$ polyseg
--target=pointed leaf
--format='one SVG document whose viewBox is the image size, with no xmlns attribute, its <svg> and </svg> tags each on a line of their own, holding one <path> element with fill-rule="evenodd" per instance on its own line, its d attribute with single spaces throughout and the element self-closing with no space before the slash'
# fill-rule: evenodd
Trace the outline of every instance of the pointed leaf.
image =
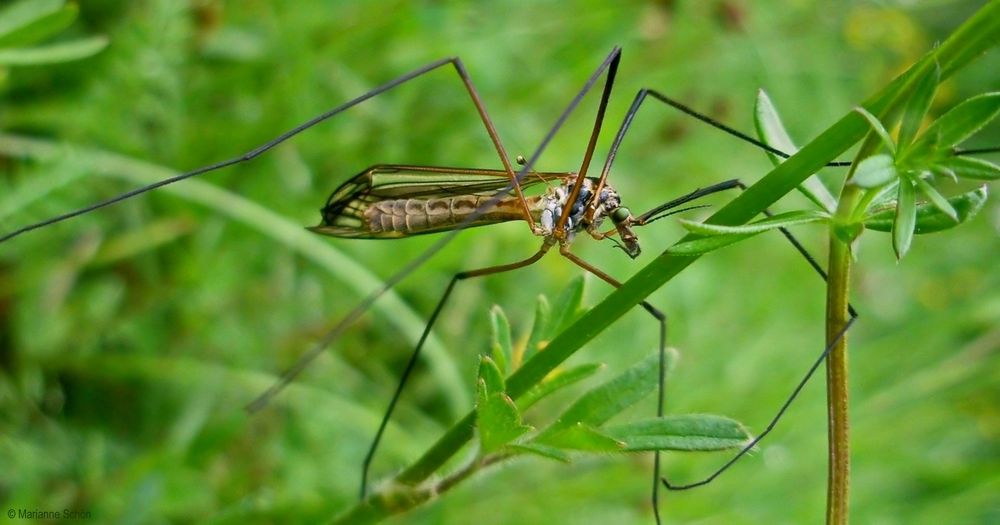
<svg viewBox="0 0 1000 525">
<path fill-rule="evenodd" d="M 946 198 L 939 193 L 932 185 L 922 178 L 918 176 L 913 178 L 913 181 L 922 194 L 926 196 L 931 203 L 942 212 L 954 220 L 957 225 L 958 217 L 956 210 L 951 205 Z"/>
<path fill-rule="evenodd" d="M 489 393 L 484 379 L 480 378 L 478 384 L 478 398 L 476 414 L 481 448 L 483 454 L 494 452 L 529 431 L 531 427 L 521 424 L 521 416 L 512 399 L 504 393 Z"/>
<path fill-rule="evenodd" d="M 693 233 L 701 235 L 740 235 L 755 234 L 779 228 L 815 222 L 825 221 L 829 219 L 829 215 L 825 212 L 814 210 L 803 210 L 786 212 L 762 219 L 745 225 L 731 226 L 697 222 L 683 219 L 678 220 L 684 228 Z"/>
<path fill-rule="evenodd" d="M 896 212 L 893 227 L 893 248 L 896 254 L 897 260 L 901 259 L 909 250 L 914 235 L 916 214 L 915 195 L 913 184 L 906 178 L 900 180 L 898 188 Z"/>
<path fill-rule="evenodd" d="M 0 65 L 11 66 L 39 65 L 66 62 L 85 58 L 98 53 L 108 45 L 108 39 L 102 36 L 98 36 L 30 48 L 0 49 Z"/>
<path fill-rule="evenodd" d="M 571 280 L 567 287 L 562 291 L 553 306 L 550 318 L 550 322 L 547 332 L 546 339 L 550 339 L 573 321 L 581 310 L 582 301 L 584 292 L 585 279 L 581 276 Z"/>
<path fill-rule="evenodd" d="M 917 141 L 918 145 L 945 149 L 950 148 L 960 143 L 987 124 L 1000 113 L 1000 92 L 992 92 L 969 98 L 956 106 L 939 118 L 927 128 Z"/>
<path fill-rule="evenodd" d="M 795 154 L 798 150 L 785 128 L 771 100 L 762 88 L 758 93 L 755 105 L 754 119 L 758 138 L 764 143 L 789 155 Z M 836 208 L 836 199 L 817 176 L 812 175 L 796 188 L 820 208 L 832 213 Z M 775 166 L 783 162 L 784 158 L 770 152 L 766 153 Z"/>
<path fill-rule="evenodd" d="M 597 452 L 622 452 L 625 448 L 625 444 L 607 435 L 592 426 L 579 422 L 571 426 L 561 429 L 557 432 L 540 435 L 535 442 L 564 449 Z"/>
<path fill-rule="evenodd" d="M 934 206 L 928 203 L 924 203 L 917 206 L 917 213 L 915 234 L 922 234 L 932 233 L 948 229 L 965 222 L 976 215 L 983 207 L 987 198 L 987 190 L 985 185 L 961 195 L 954 196 L 948 199 L 949 204 L 955 209 L 958 219 L 957 223 Z M 874 212 L 865 219 L 865 227 L 871 230 L 883 232 L 891 232 L 895 214 L 895 207 L 893 203 L 872 211 Z"/>
<path fill-rule="evenodd" d="M 732 234 L 730 235 L 718 235 L 699 238 L 688 241 L 680 242 L 667 249 L 668 253 L 679 256 L 695 256 L 704 254 L 741 241 L 758 234 Z"/>
<path fill-rule="evenodd" d="M 484 382 L 484 387 L 488 394 L 501 393 L 506 391 L 504 376 L 496 363 L 489 356 L 482 356 L 480 362 L 478 374 L 478 378 Z"/>
<path fill-rule="evenodd" d="M 527 392 L 516 401 L 522 412 L 542 399 L 563 388 L 583 380 L 604 368 L 603 363 L 591 363 L 578 366 L 565 370 L 558 370 Z"/>
<path fill-rule="evenodd" d="M 574 402 L 555 422 L 543 431 L 541 437 L 559 432 L 577 423 L 582 423 L 593 426 L 598 426 L 646 397 L 658 387 L 660 380 L 660 369 L 659 354 L 655 353 L 631 367 L 618 376 L 586 393 Z M 668 349 L 665 357 L 668 370 L 676 357 L 676 350 Z"/>
<path fill-rule="evenodd" d="M 996 180 L 1000 180 L 1000 166 L 984 159 L 969 157 L 964 157 L 952 156 L 938 162 L 934 167 L 943 170 L 951 171 L 955 176 L 969 179 L 991 181 Z"/>
<path fill-rule="evenodd" d="M 901 148 L 906 148 L 913 140 L 928 111 L 937 86 L 940 81 L 940 65 L 935 63 L 933 68 L 929 69 L 914 87 L 912 92 L 903 110 L 902 120 L 899 135 L 899 143 Z"/>
<path fill-rule="evenodd" d="M 898 175 L 893 156 L 886 154 L 878 154 L 866 158 L 861 161 L 852 177 L 851 182 L 857 186 L 868 189 L 879 187 L 890 182 L 895 179 Z"/>
<path fill-rule="evenodd" d="M 895 150 L 895 145 L 886 129 L 879 119 L 864 108 L 859 106 L 853 109 L 854 111 L 862 115 L 867 121 L 872 130 L 878 135 L 882 142 L 894 157 L 896 149 Z"/>
<path fill-rule="evenodd" d="M 0 9 L 0 38 L 11 34 L 59 11 L 64 5 L 64 0 L 36 0 L 15 2 Z"/>
<path fill-rule="evenodd" d="M 72 24 L 77 17 L 80 8 L 75 4 L 69 4 L 48 12 L 42 11 L 35 12 L 36 18 L 25 24 L 15 28 L 0 21 L 0 25 L 7 25 L 9 31 L 0 31 L 0 47 L 9 47 L 30 45 L 44 40 L 61 32 Z M 24 2 L 24 4 L 37 6 L 41 2 Z M 6 12 L 0 12 L 0 19 L 4 18 Z M 61 1 L 48 3 L 60 5 Z"/>
<path fill-rule="evenodd" d="M 522 362 L 526 361 L 536 354 L 548 341 L 546 332 L 547 327 L 550 323 L 551 307 L 547 299 L 544 295 L 539 295 L 536 304 L 534 319 L 532 328 L 522 358 Z"/>
<path fill-rule="evenodd" d="M 491 355 L 503 377 L 508 371 L 507 363 L 511 362 L 513 354 L 513 348 L 510 323 L 501 307 L 495 304 L 491 309 L 490 314 L 492 337 Z"/>
<path fill-rule="evenodd" d="M 689 415 L 674 415 L 640 420 L 618 425 L 609 426 L 603 429 L 606 434 L 624 443 L 626 451 L 682 450 L 687 451 L 716 451 L 744 447 L 752 437 L 742 424 L 729 418 L 708 414 L 691 414 Z"/>
</svg>

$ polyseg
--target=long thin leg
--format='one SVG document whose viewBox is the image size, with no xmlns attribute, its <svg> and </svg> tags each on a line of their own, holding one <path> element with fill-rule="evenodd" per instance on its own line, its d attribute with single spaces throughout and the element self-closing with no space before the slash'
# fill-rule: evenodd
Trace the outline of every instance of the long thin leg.
<svg viewBox="0 0 1000 525">
<path fill-rule="evenodd" d="M 547 241 L 535 254 L 528 258 L 518 262 L 457 273 L 453 276 L 430 316 L 418 341 L 404 369 L 363 462 L 360 492 L 362 500 L 367 494 L 368 477 L 371 464 L 386 427 L 397 404 L 403 390 L 416 364 L 424 343 L 429 335 L 433 326 L 457 283 L 466 279 L 491 275 L 507 272 L 528 266 L 539 260 L 553 245 Z"/>
<path fill-rule="evenodd" d="M 657 417 L 662 417 L 664 410 L 664 386 L 666 367 L 667 315 L 644 300 L 639 304 L 659 322 L 659 382 L 657 398 Z M 617 288 L 621 287 L 621 283 L 603 271 L 593 266 L 569 251 L 568 246 L 562 245 L 559 253 L 575 264 Z M 658 450 L 654 454 L 654 468 L 651 499 L 655 519 L 657 524 L 661 523 L 659 511 L 660 454 Z"/>
<path fill-rule="evenodd" d="M 526 212 L 526 219 L 533 230 L 533 222 L 520 188 L 516 183 L 516 173 L 492 121 L 464 65 L 459 57 L 450 57 L 433 62 L 394 79 L 366 93 L 302 123 L 259 146 L 239 156 L 209 165 L 131 190 L 97 203 L 19 228 L 0 237 L 0 243 L 7 241 L 27 232 L 67 220 L 117 203 L 164 186 L 203 174 L 252 160 L 298 134 L 361 103 L 407 82 L 448 64 L 453 65 L 478 112 L 504 167 L 511 179 L 516 196 L 520 199 Z"/>
<path fill-rule="evenodd" d="M 447 245 L 464 227 L 480 215 L 484 209 L 489 209 L 512 190 L 517 181 L 532 169 L 546 148 L 587 94 L 619 54 L 621 50 L 616 47 L 596 69 L 569 103 L 543 138 L 539 145 L 523 165 L 508 187 L 500 190 L 475 212 L 470 214 L 453 230 L 441 235 L 436 242 L 394 274 L 385 280 L 382 285 L 367 296 L 327 333 L 270 387 L 247 406 L 247 411 L 254 412 L 261 409 L 299 374 L 352 324 L 361 317 L 378 298 L 409 275 Z"/>
<path fill-rule="evenodd" d="M 853 306 L 849 302 L 848 307 L 850 318 L 847 324 L 825 348 L 810 367 L 762 432 L 746 445 L 732 458 L 707 477 L 697 482 L 680 485 L 670 483 L 666 478 L 662 478 L 663 485 L 672 491 L 686 490 L 708 484 L 720 475 L 754 447 L 770 433 L 799 394 L 809 380 L 828 355 L 857 319 L 859 315 Z M 827 273 L 812 255 L 790 231 L 785 228 L 779 228 L 782 234 L 825 282 L 827 278 Z M 737 187 L 745 191 L 747 186 L 740 181 L 735 179 L 715 186 Z M 764 215 L 772 216 L 770 210 L 764 209 Z"/>
<path fill-rule="evenodd" d="M 565 207 L 556 224 L 555 229 L 557 236 L 562 234 L 572 208 L 572 203 L 575 203 L 582 187 L 582 183 L 586 175 L 595 150 L 612 90 L 621 56 L 620 50 L 611 54 L 611 61 L 609 65 L 603 91 L 589 141 L 574 185 L 566 201 L 571 204 Z M 600 194 L 600 184 L 594 191 L 595 196 Z"/>
</svg>

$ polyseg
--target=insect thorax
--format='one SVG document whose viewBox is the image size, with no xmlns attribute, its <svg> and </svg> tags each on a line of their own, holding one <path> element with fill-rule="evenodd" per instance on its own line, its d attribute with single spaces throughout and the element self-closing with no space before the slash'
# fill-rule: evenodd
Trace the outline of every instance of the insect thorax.
<svg viewBox="0 0 1000 525">
<path fill-rule="evenodd" d="M 620 207 L 620 198 L 617 191 L 605 183 L 597 199 L 593 222 L 585 222 L 585 217 L 587 208 L 594 196 L 594 190 L 599 180 L 592 178 L 584 178 L 583 186 L 572 206 L 564 228 L 568 234 L 566 241 L 571 241 L 573 236 L 579 231 L 597 231 L 604 219 L 612 211 Z M 551 187 L 541 198 L 539 204 L 540 212 L 537 219 L 539 225 L 546 235 L 550 235 L 554 230 L 556 224 L 567 204 L 569 196 L 573 189 L 576 177 L 566 177 L 559 186 Z"/>
</svg>

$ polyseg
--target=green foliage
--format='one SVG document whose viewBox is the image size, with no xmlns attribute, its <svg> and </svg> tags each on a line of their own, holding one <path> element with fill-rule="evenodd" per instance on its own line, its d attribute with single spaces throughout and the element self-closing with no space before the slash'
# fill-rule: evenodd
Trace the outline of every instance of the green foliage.
<svg viewBox="0 0 1000 525">
<path fill-rule="evenodd" d="M 66 4 L 64 0 L 19 0 L 0 8 L 0 66 L 26 66 L 52 64 L 79 60 L 95 55 L 104 49 L 108 44 L 107 38 L 102 36 L 86 37 L 42 45 L 38 44 L 62 32 L 71 26 L 78 16 L 79 10 L 76 4 Z"/>
<path fill-rule="evenodd" d="M 455 271 L 516 260 L 537 249 L 537 240 L 515 225 L 472 229 L 375 305 L 270 408 L 250 418 L 241 409 L 385 277 L 437 239 L 430 236 L 398 242 L 353 242 L 318 238 L 304 230 L 333 188 L 373 162 L 404 162 L 497 167 L 496 154 L 453 72 L 442 70 L 384 95 L 256 160 L 25 236 L 0 248 L 0 424 L 5 440 L 0 450 L 0 498 L 13 507 L 92 509 L 95 521 L 320 523 L 357 502 L 357 466 L 437 295 Z M 70 28 L 29 48 L 106 34 L 111 44 L 89 60 L 5 70 L 0 105 L 0 222 L 4 231 L 197 166 L 239 154 L 314 115 L 433 59 L 461 55 L 511 154 L 532 149 L 558 110 L 615 42 L 625 47 L 620 74 L 594 161 L 599 165 L 632 93 L 640 86 L 655 87 L 741 130 L 749 129 L 753 92 L 763 84 L 782 108 L 790 136 L 809 138 L 917 58 L 912 54 L 944 40 L 980 2 L 926 8 L 915 4 L 828 6 L 770 1 L 745 3 L 739 30 L 721 25 L 711 3 L 556 3 L 512 9 L 509 3 L 379 5 L 304 1 L 285 4 L 157 1 L 76 3 L 81 14 Z M 950 235 L 921 240 L 904 266 L 865 247 L 866 274 L 855 299 L 866 315 L 851 337 L 862 346 L 851 361 L 857 378 L 855 522 L 990 522 L 998 471 L 983 459 L 996 410 L 989 402 L 997 362 L 989 349 L 997 316 L 993 198 L 978 217 Z M 670 341 L 685 349 L 686 360 L 667 386 L 670 412 L 718 411 L 759 429 L 786 395 L 821 326 L 819 282 L 773 234 L 714 254 L 647 300 L 670 314 Z M 502 304 L 515 325 L 529 324 L 538 294 L 554 296 L 579 270 L 551 255 L 534 267 L 459 285 L 430 338 L 372 469 L 379 480 L 408 465 L 476 402 L 476 353 L 490 350 L 489 304 Z M 648 522 L 649 454 L 600 458 L 572 451 L 569 465 L 525 459 L 507 464 L 400 519 L 415 524 L 503 523 Z M 669 522 L 815 522 L 825 480 L 822 384 L 814 381 L 772 438 L 710 486 L 662 502 Z M 655 105 L 641 110 L 609 179 L 636 210 L 733 176 L 751 184 L 771 167 L 757 150 Z M 547 382 L 581 372 L 587 377 L 532 406 L 525 422 L 541 427 L 599 379 L 593 361 L 606 362 L 609 378 L 645 356 L 657 331 L 645 313 L 630 307 L 621 319 L 604 307 L 568 333 L 590 342 L 576 360 L 544 375 Z M 635 262 L 602 244 L 580 237 L 572 248 L 622 281 L 662 252 L 681 229 L 666 219 L 640 231 L 645 254 Z M 944 79 L 930 115 L 995 86 L 995 52 L 954 80 Z M 553 170 L 575 170 L 593 119 L 591 104 L 558 137 L 541 161 Z M 695 479 L 719 465 L 723 454 L 668 454 L 665 469 L 679 479 Z M 514 338 L 514 370 L 540 348 L 560 350 L 567 339 L 556 330 L 528 345 Z M 963 156 L 940 161 L 994 179 L 995 169 Z M 973 147 L 1000 143 L 995 125 L 985 128 Z M 808 247 L 818 248 L 817 228 L 801 228 Z M 603 297 L 610 289 L 594 281 L 587 297 Z M 632 410 L 641 419 L 653 410 L 648 401 Z M 605 318 L 615 326 L 595 337 Z M 829 184 L 840 169 L 819 174 Z M 642 274 L 654 281 L 664 268 Z M 942 61 L 943 78 L 955 67 Z"/>
</svg>

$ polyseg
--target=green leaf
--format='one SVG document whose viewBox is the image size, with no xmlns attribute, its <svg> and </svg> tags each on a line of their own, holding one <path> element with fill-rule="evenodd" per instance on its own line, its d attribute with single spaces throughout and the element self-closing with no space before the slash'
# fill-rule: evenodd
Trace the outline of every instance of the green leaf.
<svg viewBox="0 0 1000 525">
<path fill-rule="evenodd" d="M 658 387 L 660 376 L 659 354 L 655 353 L 631 367 L 618 376 L 586 393 L 574 402 L 555 422 L 543 431 L 539 438 L 544 441 L 545 436 L 554 434 L 578 423 L 583 423 L 595 427 L 600 425 L 646 397 Z M 671 365 L 676 357 L 676 351 L 671 349 L 665 355 L 667 367 Z"/>
<path fill-rule="evenodd" d="M 795 154 L 798 150 L 785 128 L 771 100 L 764 90 L 760 89 L 755 103 L 754 114 L 754 121 L 757 134 L 761 141 L 789 155 Z M 786 159 L 770 152 L 765 152 L 776 166 Z"/>
<path fill-rule="evenodd" d="M 492 394 L 506 392 L 504 377 L 498 365 L 488 356 L 482 356 L 480 362 L 478 374 L 478 378 L 483 381 L 487 393 Z"/>
<path fill-rule="evenodd" d="M 752 439 L 745 427 L 737 421 L 722 416 L 706 414 L 692 414 L 690 415 L 674 415 L 640 420 L 618 425 L 612 425 L 603 429 L 606 434 L 624 443 L 626 451 L 644 451 L 667 450 L 692 451 L 717 451 L 743 447 Z"/>
<path fill-rule="evenodd" d="M 535 443 L 524 443 L 520 444 L 512 444 L 508 446 L 509 450 L 521 453 L 530 453 L 542 457 L 559 461 L 565 463 L 570 463 L 570 455 L 562 449 L 556 447 Z"/>
<path fill-rule="evenodd" d="M 949 171 L 955 176 L 970 179 L 991 181 L 1000 179 L 1000 166 L 984 159 L 969 157 L 951 156 L 938 162 L 932 169 Z"/>
<path fill-rule="evenodd" d="M 75 4 L 70 4 L 61 7 L 61 8 L 43 15 L 27 24 L 0 35 L 0 48 L 29 45 L 42 41 L 61 32 L 72 24 L 78 16 L 79 7 Z M 4 13 L 0 13 L 1 19 Z"/>
<path fill-rule="evenodd" d="M 934 95 L 936 88 L 940 81 L 940 66 L 936 62 L 933 67 L 917 82 L 903 110 L 901 125 L 899 133 L 899 143 L 901 148 L 905 148 L 911 144 L 927 113 Z"/>
<path fill-rule="evenodd" d="M 513 348 L 510 323 L 501 307 L 495 304 L 491 309 L 490 314 L 492 337 L 491 355 L 502 376 L 506 374 L 508 368 L 507 364 L 511 362 L 513 354 Z"/>
<path fill-rule="evenodd" d="M 956 212 L 958 221 L 953 220 L 938 208 L 928 203 L 924 203 L 917 206 L 917 212 L 915 234 L 922 234 L 932 233 L 948 229 L 965 222 L 976 215 L 983 207 L 987 199 L 987 189 L 985 185 L 966 193 L 949 198 L 948 202 Z M 891 232 L 895 214 L 895 205 L 893 203 L 873 211 L 865 220 L 865 227 L 874 231 Z"/>
<path fill-rule="evenodd" d="M 29 0 L 14 3 L 0 9 L 0 38 L 3 38 L 57 12 L 63 8 L 64 0 Z"/>
<path fill-rule="evenodd" d="M 667 252 L 673 255 L 682 256 L 699 256 L 746 239 L 752 237 L 757 234 L 732 234 L 730 235 L 717 235 L 699 238 L 686 241 L 680 242 L 668 248 Z"/>
<path fill-rule="evenodd" d="M 825 212 L 814 210 L 803 210 L 786 212 L 743 225 L 730 226 L 698 222 L 682 219 L 678 220 L 684 228 L 693 233 L 701 235 L 752 235 L 779 228 L 829 220 L 829 215 Z"/>
<path fill-rule="evenodd" d="M 621 452 L 626 448 L 624 443 L 609 436 L 592 426 L 579 422 L 568 427 L 562 428 L 558 432 L 547 433 L 536 438 L 535 442 L 563 449 L 578 450 L 593 452 Z"/>
<path fill-rule="evenodd" d="M 879 137 L 885 146 L 894 157 L 895 155 L 895 144 L 884 126 L 878 118 L 863 107 L 859 106 L 853 110 L 861 115 L 867 120 L 870 127 Z"/>
<path fill-rule="evenodd" d="M 851 183 L 862 188 L 870 189 L 879 187 L 892 181 L 898 176 L 894 158 L 887 154 L 878 154 L 866 158 L 860 162 L 854 174 L 851 179 Z"/>
<path fill-rule="evenodd" d="M 0 66 L 19 66 L 48 64 L 65 62 L 77 60 L 91 56 L 103 50 L 108 44 L 107 38 L 102 36 L 97 36 L 43 46 L 28 48 L 0 49 Z"/>
<path fill-rule="evenodd" d="M 490 393 L 483 378 L 478 380 L 478 399 L 476 415 L 482 453 L 487 454 L 497 451 L 512 441 L 531 430 L 531 427 L 522 424 L 520 414 L 514 402 L 509 396 L 502 392 Z"/>
<path fill-rule="evenodd" d="M 960 143 L 991 121 L 1000 111 L 1000 92 L 992 92 L 972 97 L 959 104 L 943 115 L 930 125 L 920 137 L 915 145 L 940 149 L 950 148 Z"/>
<path fill-rule="evenodd" d="M 754 120 L 758 138 L 764 143 L 790 155 L 794 154 L 799 150 L 787 132 L 771 100 L 762 88 L 758 93 L 755 105 Z M 836 208 L 837 201 L 826 186 L 821 182 L 817 176 L 811 175 L 796 188 L 820 208 L 832 213 Z M 785 160 L 781 157 L 771 152 L 766 152 L 772 163 L 776 166 Z"/>
<path fill-rule="evenodd" d="M 522 362 L 526 361 L 536 354 L 547 343 L 548 339 L 547 328 L 550 324 L 551 310 L 548 300 L 544 295 L 539 295 L 536 304 L 533 326 L 526 344 L 522 359 Z"/>
<path fill-rule="evenodd" d="M 544 398 L 559 390 L 589 377 L 605 367 L 600 363 L 591 363 L 578 366 L 565 370 L 558 370 L 549 376 L 518 399 L 518 406 L 523 411 Z"/>
<path fill-rule="evenodd" d="M 901 259 L 910 248 L 914 233 L 916 216 L 915 193 L 913 185 L 907 178 L 902 178 L 898 186 L 897 203 L 894 222 L 892 231 L 893 235 L 893 248 L 896 254 L 897 260 Z"/>
<path fill-rule="evenodd" d="M 583 277 L 579 276 L 571 280 L 565 289 L 559 295 L 552 309 L 546 333 L 546 339 L 551 339 L 556 334 L 560 332 L 574 320 L 581 310 L 582 301 L 584 292 L 585 281 Z"/>
<path fill-rule="evenodd" d="M 958 223 L 958 216 L 956 210 L 951 205 L 946 198 L 939 193 L 932 185 L 922 178 L 918 176 L 913 178 L 913 181 L 922 194 L 923 193 L 934 206 Z"/>
</svg>

